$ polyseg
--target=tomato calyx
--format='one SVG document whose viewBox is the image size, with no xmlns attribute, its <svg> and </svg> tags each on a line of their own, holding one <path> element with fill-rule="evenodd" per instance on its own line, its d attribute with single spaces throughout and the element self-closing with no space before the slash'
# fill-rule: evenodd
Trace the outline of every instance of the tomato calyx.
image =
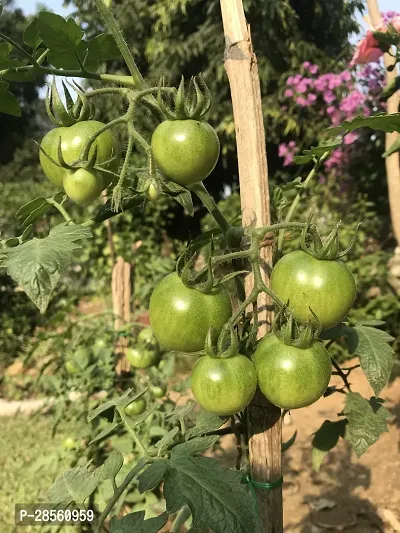
<svg viewBox="0 0 400 533">
<path fill-rule="evenodd" d="M 75 87 L 67 82 L 67 84 L 74 88 L 78 95 L 78 99 L 74 102 L 69 91 L 64 81 L 62 82 L 66 105 L 62 101 L 58 92 L 56 83 L 54 79 L 52 84 L 47 93 L 46 100 L 45 99 L 47 113 L 51 122 L 60 127 L 64 126 L 66 127 L 71 126 L 79 122 L 93 119 L 95 115 L 95 109 L 93 103 L 85 95 L 84 91 L 75 83 Z"/>
<path fill-rule="evenodd" d="M 209 328 L 205 343 L 205 347 L 204 350 L 207 355 L 215 359 L 228 359 L 239 354 L 239 346 L 238 339 L 233 327 L 229 325 L 223 328 L 217 342 L 217 346 L 213 345 L 214 332 L 212 328 Z"/>
<path fill-rule="evenodd" d="M 277 313 L 273 322 L 272 329 L 273 333 L 284 343 L 287 345 L 305 349 L 310 347 L 318 339 L 322 329 L 321 322 L 310 307 L 312 318 L 303 325 L 299 327 L 294 318 L 293 314 L 286 305 Z"/>
<path fill-rule="evenodd" d="M 197 256 L 197 252 L 191 254 L 190 247 L 186 248 L 185 250 L 178 259 L 176 266 L 176 271 L 184 285 L 189 288 L 197 290 L 205 294 L 209 294 L 212 290 L 214 286 L 214 277 L 212 265 L 212 258 L 214 251 L 214 245 L 211 240 L 210 247 L 210 251 L 207 263 L 207 271 L 198 273 L 195 269 L 194 266 Z"/>
<path fill-rule="evenodd" d="M 323 242 L 315 226 L 310 226 L 312 214 L 308 219 L 308 223 L 302 230 L 300 243 L 302 250 L 317 259 L 324 260 L 330 260 L 332 261 L 340 258 L 347 254 L 352 248 L 356 239 L 358 229 L 361 224 L 360 222 L 356 228 L 350 245 L 345 250 L 340 250 L 339 230 L 341 223 L 339 222 Z"/>
<path fill-rule="evenodd" d="M 198 120 L 202 117 L 210 110 L 212 103 L 212 98 L 209 90 L 201 75 L 197 77 L 192 77 L 186 90 L 185 85 L 185 81 L 183 75 L 178 89 L 175 93 L 172 104 L 163 90 L 165 86 L 163 77 L 160 79 L 157 99 L 161 108 L 168 120 L 183 120 L 187 119 Z"/>
</svg>

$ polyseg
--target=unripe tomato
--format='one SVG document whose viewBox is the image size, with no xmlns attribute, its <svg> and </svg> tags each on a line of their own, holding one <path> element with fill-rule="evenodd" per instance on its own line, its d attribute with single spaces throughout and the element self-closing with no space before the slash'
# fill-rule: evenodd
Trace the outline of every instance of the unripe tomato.
<svg viewBox="0 0 400 533">
<path fill-rule="evenodd" d="M 155 398 L 159 399 L 165 396 L 167 390 L 167 386 L 164 384 L 160 385 L 151 385 L 149 389 L 151 395 Z"/>
<path fill-rule="evenodd" d="M 64 177 L 63 182 L 64 189 L 68 197 L 79 205 L 84 205 L 97 199 L 100 195 L 104 188 L 102 176 L 97 171 L 91 171 L 81 168 L 74 171 L 67 171 Z"/>
<path fill-rule="evenodd" d="M 144 328 L 139 332 L 138 337 L 138 341 L 144 344 L 157 342 L 154 336 L 151 328 Z"/>
<path fill-rule="evenodd" d="M 249 404 L 255 393 L 257 385 L 257 378 L 255 369 L 253 363 L 245 356 L 239 354 L 225 359 L 217 358 L 213 358 L 207 355 L 199 358 L 194 366 L 191 377 L 191 386 L 194 397 L 204 410 L 221 416 L 234 414 L 242 410 Z"/>
<path fill-rule="evenodd" d="M 66 437 L 63 442 L 63 446 L 66 450 L 70 450 L 74 449 L 78 447 L 78 444 L 76 440 L 75 440 L 71 437 Z"/>
<path fill-rule="evenodd" d="M 154 202 L 157 198 L 159 193 L 158 192 L 156 187 L 151 183 L 147 189 L 145 195 L 146 193 L 146 196 L 149 201 Z"/>
<path fill-rule="evenodd" d="M 304 407 L 313 403 L 321 397 L 328 386 L 332 371 L 330 358 L 328 352 L 321 342 L 316 340 L 309 348 L 303 348 L 287 345 L 274 334 L 269 334 L 261 340 L 253 356 L 253 360 L 257 373 L 259 389 L 270 402 L 283 409 L 294 409 Z"/>
<path fill-rule="evenodd" d="M 212 289 L 209 294 L 205 294 L 195 289 L 186 287 L 176 272 L 163 278 L 155 287 L 150 300 L 149 315 L 151 327 L 156 338 L 166 351 L 192 352 L 204 350 L 205 340 L 209 329 L 211 326 L 216 337 L 221 332 L 222 328 L 232 315 L 232 308 L 229 294 L 225 288 L 220 285 Z"/>
<path fill-rule="evenodd" d="M 296 321 L 303 323 L 311 318 L 310 307 L 319 319 L 323 329 L 331 328 L 343 320 L 353 305 L 356 295 L 356 285 L 353 275 L 345 263 L 339 260 L 320 260 L 301 250 L 288 253 L 279 260 L 274 267 L 271 277 L 271 288 L 284 303 L 289 302 L 289 307 L 293 312 Z"/>
<path fill-rule="evenodd" d="M 136 400 L 135 400 L 126 406 L 124 410 L 127 415 L 130 416 L 137 416 L 144 412 L 146 405 L 145 400 L 141 398 L 140 398 Z"/>
<path fill-rule="evenodd" d="M 73 126 L 55 128 L 49 131 L 44 137 L 41 143 L 42 149 L 55 161 L 59 162 L 58 153 L 59 138 L 61 137 L 61 146 L 63 158 L 67 164 L 71 164 L 78 160 L 85 145 L 89 138 L 105 125 L 101 122 L 92 120 L 75 123 Z M 111 162 L 103 166 L 104 169 L 116 172 L 119 168 L 120 160 L 119 154 L 120 150 L 118 139 L 112 131 L 109 129 L 99 135 L 93 143 L 89 152 L 89 159 L 94 153 L 95 148 L 97 147 L 96 164 L 106 163 Z M 67 170 L 54 164 L 40 151 L 39 156 L 41 165 L 44 173 L 50 181 L 60 188 L 63 186 L 63 180 Z M 112 180 L 109 174 L 102 173 L 104 188 L 108 187 Z"/>
<path fill-rule="evenodd" d="M 159 358 L 159 354 L 157 350 L 153 349 L 147 349 L 144 345 L 139 345 L 136 347 L 126 349 L 126 357 L 129 363 L 135 368 L 144 369 L 153 366 L 157 363 Z"/>
<path fill-rule="evenodd" d="M 186 186 L 204 180 L 213 170 L 218 160 L 220 147 L 218 137 L 214 129 L 206 121 L 186 119 L 187 120 L 166 120 L 157 127 L 152 136 L 151 145 L 155 161 L 162 174 L 168 179 L 181 185 Z"/>
</svg>

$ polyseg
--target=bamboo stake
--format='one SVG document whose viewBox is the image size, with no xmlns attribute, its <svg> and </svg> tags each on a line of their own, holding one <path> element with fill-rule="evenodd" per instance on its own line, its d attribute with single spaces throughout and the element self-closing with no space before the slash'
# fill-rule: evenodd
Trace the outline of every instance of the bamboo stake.
<svg viewBox="0 0 400 533">
<path fill-rule="evenodd" d="M 270 224 L 270 214 L 266 147 L 257 61 L 252 46 L 250 30 L 245 18 L 242 0 L 220 0 L 226 45 L 224 62 L 230 85 L 235 125 L 241 195 L 242 219 L 244 226 L 263 226 Z M 252 479 L 261 482 L 273 482 L 281 477 L 281 411 L 269 402 L 258 392 L 248 410 L 250 464 Z M 258 506 L 261 520 L 265 533 L 283 533 L 282 494 L 281 486 L 271 490 L 257 490 Z M 270 326 L 272 317 L 271 303 L 264 293 L 258 300 L 260 326 L 259 335 L 263 336 Z M 272 263 L 272 247 L 264 247 L 261 252 L 266 267 Z M 253 281 L 249 275 L 246 279 L 246 294 L 250 292 Z M 269 283 L 267 267 L 263 273 L 264 282 Z"/>
<path fill-rule="evenodd" d="M 400 246 L 400 159 L 399 152 L 396 152 L 385 159 L 388 186 L 388 190 L 392 227 L 398 246 Z M 377 0 L 367 0 L 369 16 L 373 27 L 378 27 L 381 21 L 381 16 Z M 387 100 L 387 114 L 397 113 L 399 111 L 400 95 L 398 90 Z M 386 134 L 386 140 L 385 145 L 387 151 L 397 138 L 399 134 L 395 132 Z M 396 68 L 391 72 L 387 71 L 387 84 L 389 84 L 396 78 L 397 72 Z M 386 67 L 391 66 L 394 60 L 389 54 L 384 53 L 384 63 Z"/>
</svg>

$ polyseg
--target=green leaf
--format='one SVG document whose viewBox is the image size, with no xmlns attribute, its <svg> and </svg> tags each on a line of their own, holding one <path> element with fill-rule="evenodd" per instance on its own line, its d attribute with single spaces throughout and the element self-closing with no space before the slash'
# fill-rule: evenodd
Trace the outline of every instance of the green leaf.
<svg viewBox="0 0 400 533">
<path fill-rule="evenodd" d="M 361 457 L 368 448 L 377 441 L 381 434 L 388 431 L 386 419 L 391 417 L 390 412 L 382 405 L 380 400 L 372 397 L 369 401 L 361 397 L 359 393 L 350 392 L 347 395 L 344 411 L 348 419 L 348 424 L 346 432 L 346 440 L 350 440 L 357 457 Z"/>
<path fill-rule="evenodd" d="M 138 486 L 140 494 L 147 491 L 152 490 L 158 486 L 164 478 L 165 473 L 168 465 L 167 461 L 160 459 L 151 464 L 138 478 L 139 485 Z"/>
<path fill-rule="evenodd" d="M 141 397 L 147 390 L 142 391 L 131 396 L 133 389 L 127 389 L 122 395 L 105 402 L 92 411 L 88 416 L 88 421 L 92 421 L 94 419 L 102 413 L 113 407 L 119 407 L 123 408 L 133 401 Z"/>
<path fill-rule="evenodd" d="M 393 364 L 394 352 L 388 342 L 395 340 L 388 333 L 382 330 L 370 327 L 360 325 L 352 328 L 353 332 L 352 343 L 349 350 L 349 355 L 356 355 L 359 357 L 361 366 L 376 396 L 378 396 L 389 380 Z"/>
<path fill-rule="evenodd" d="M 82 40 L 77 46 L 73 54 L 70 50 L 64 51 L 59 51 L 55 50 L 51 51 L 48 57 L 49 61 L 54 67 L 58 68 L 74 70 L 80 70 L 80 65 L 78 60 L 75 55 L 76 53 L 83 64 L 87 49 L 87 41 Z"/>
<path fill-rule="evenodd" d="M 1 42 L 0 45 L 0 63 L 1 63 L 9 58 L 8 57 L 13 48 L 12 45 L 6 42 Z"/>
<path fill-rule="evenodd" d="M 82 504 L 96 489 L 101 477 L 103 466 L 91 472 L 90 472 L 87 467 L 77 467 L 69 470 L 59 476 L 50 488 L 48 492 L 48 496 L 51 502 L 57 504 L 62 502 L 68 504 L 74 502 Z"/>
<path fill-rule="evenodd" d="M 194 428 L 187 430 L 185 434 L 185 440 L 189 440 L 189 439 L 194 437 L 201 436 L 209 432 L 214 431 L 222 427 L 226 423 L 229 418 L 227 417 L 220 417 L 214 414 L 201 410 L 198 415 L 196 420 L 196 424 Z"/>
<path fill-rule="evenodd" d="M 75 50 L 82 39 L 84 32 L 72 18 L 66 20 L 59 15 L 47 12 L 41 12 L 38 16 L 38 32 L 47 48 L 51 50 L 62 52 L 70 50 L 71 51 Z"/>
<path fill-rule="evenodd" d="M 209 435 L 211 436 L 196 437 L 184 443 L 178 445 L 173 448 L 171 454 L 171 458 L 174 459 L 181 457 L 187 456 L 191 456 L 203 453 L 212 446 L 219 440 L 219 435 Z"/>
<path fill-rule="evenodd" d="M 347 420 L 344 419 L 334 422 L 327 420 L 324 421 L 322 425 L 314 435 L 312 442 L 313 449 L 312 452 L 312 465 L 314 470 L 319 471 L 321 465 L 328 452 L 336 446 L 340 436 L 344 437 Z"/>
<path fill-rule="evenodd" d="M 296 429 L 292 436 L 288 441 L 282 443 L 281 448 L 281 452 L 283 453 L 286 451 L 295 443 L 297 435 L 297 431 Z"/>
<path fill-rule="evenodd" d="M 314 147 L 313 146 L 309 149 L 303 151 L 303 155 L 295 156 L 293 161 L 298 164 L 305 164 L 313 160 L 317 157 L 321 157 L 326 151 L 330 152 L 334 150 L 339 147 L 342 143 L 342 138 L 326 141 L 321 142 L 318 146 Z"/>
<path fill-rule="evenodd" d="M 101 478 L 104 480 L 110 479 L 110 480 L 114 479 L 122 467 L 123 466 L 124 458 L 121 452 L 117 449 L 113 450 L 104 463 L 102 469 Z"/>
<path fill-rule="evenodd" d="M 100 62 L 119 58 L 121 53 L 112 35 L 110 34 L 100 34 L 95 37 L 89 41 L 88 46 L 88 55 L 86 59 L 87 62 L 91 62 L 96 61 Z"/>
<path fill-rule="evenodd" d="M 42 40 L 39 34 L 38 25 L 38 17 L 34 17 L 28 26 L 25 30 L 23 35 L 23 39 L 24 43 L 33 49 L 35 49 L 41 44 Z"/>
<path fill-rule="evenodd" d="M 121 421 L 116 421 L 109 424 L 101 431 L 97 434 L 95 438 L 90 441 L 89 444 L 90 445 L 100 440 L 101 440 L 111 434 L 115 429 L 121 425 Z"/>
<path fill-rule="evenodd" d="M 32 200 L 24 205 L 17 211 L 16 216 L 17 221 L 19 226 L 25 227 L 30 225 L 38 219 L 45 215 L 53 206 L 47 202 L 46 198 L 41 197 Z M 59 192 L 53 197 L 58 203 L 63 199 L 64 193 Z"/>
<path fill-rule="evenodd" d="M 399 42 L 399 38 L 396 31 L 396 34 L 392 34 L 390 31 L 386 32 L 374 31 L 373 34 L 374 38 L 381 44 L 384 45 L 383 48 L 384 48 L 388 46 L 395 45 Z"/>
<path fill-rule="evenodd" d="M 7 90 L 9 84 L 0 80 L 0 113 L 8 114 L 14 116 L 21 117 L 21 109 L 19 105 L 18 101 L 14 95 Z"/>
<path fill-rule="evenodd" d="M 382 93 L 382 97 L 386 100 L 388 99 L 399 90 L 400 90 L 400 76 L 396 76 L 390 83 L 383 88 Z"/>
<path fill-rule="evenodd" d="M 179 422 L 182 418 L 183 419 L 191 413 L 195 405 L 195 401 L 190 400 L 184 405 L 180 406 L 176 406 L 172 412 L 167 417 L 173 425 L 175 422 Z"/>
<path fill-rule="evenodd" d="M 368 127 L 374 130 L 379 130 L 390 133 L 395 131 L 400 133 L 400 113 L 393 114 L 389 115 L 382 113 L 369 117 L 359 116 L 350 121 L 346 121 L 337 127 L 328 129 L 328 133 L 332 136 L 347 133 L 362 127 Z"/>
<path fill-rule="evenodd" d="M 157 517 L 146 520 L 144 519 L 145 515 L 145 511 L 138 512 L 129 514 L 119 519 L 114 516 L 111 518 L 110 525 L 110 533 L 156 533 L 162 529 L 168 520 L 168 513 L 163 513 Z"/>
<path fill-rule="evenodd" d="M 398 151 L 400 151 L 400 136 L 399 134 L 388 150 L 383 153 L 382 157 L 386 158 L 387 157 Z"/>
<path fill-rule="evenodd" d="M 176 427 L 172 429 L 158 441 L 155 445 L 155 446 L 159 451 L 160 454 L 164 449 L 167 449 L 169 445 L 173 442 L 175 437 L 179 431 L 179 427 Z"/>
<path fill-rule="evenodd" d="M 181 457 L 170 460 L 164 483 L 164 494 L 168 513 L 177 512 L 185 503 L 189 506 L 193 519 L 193 528 L 208 527 L 215 533 L 261 533 L 261 527 L 252 496 L 242 482 L 243 474 L 239 471 L 224 468 L 214 459 L 203 457 Z"/>
<path fill-rule="evenodd" d="M 322 340 L 336 340 L 344 336 L 347 336 L 349 332 L 350 328 L 345 324 L 341 323 L 333 327 L 322 331 L 319 337 Z"/>
<path fill-rule="evenodd" d="M 72 252 L 82 247 L 76 241 L 92 237 L 91 229 L 78 225 L 65 222 L 54 227 L 46 238 L 40 239 L 35 238 L 10 251 L 5 262 L 8 274 L 20 285 L 42 313 L 46 310 L 52 293 L 61 276 L 67 269 L 72 260 Z"/>
<path fill-rule="evenodd" d="M 163 190 L 172 196 L 188 213 L 191 217 L 194 214 L 193 207 L 192 197 L 190 191 L 180 185 L 168 180 L 162 179 L 163 186 Z"/>
</svg>

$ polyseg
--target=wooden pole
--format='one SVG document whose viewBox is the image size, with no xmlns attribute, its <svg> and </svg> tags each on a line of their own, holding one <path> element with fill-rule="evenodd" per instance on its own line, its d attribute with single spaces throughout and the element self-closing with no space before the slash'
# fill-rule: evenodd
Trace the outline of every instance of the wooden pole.
<svg viewBox="0 0 400 533">
<path fill-rule="evenodd" d="M 400 246 L 400 157 L 399 152 L 396 152 L 385 159 L 387 177 L 389 201 L 392 225 L 394 234 L 398 247 Z M 374 28 L 378 27 L 382 19 L 377 0 L 368 0 L 368 10 L 371 23 Z M 400 97 L 399 91 L 397 91 L 387 100 L 387 114 L 398 113 L 399 109 Z M 386 134 L 386 140 L 385 145 L 387 151 L 397 139 L 399 134 L 396 132 Z M 397 72 L 396 68 L 391 72 L 387 70 L 387 84 L 389 84 L 396 78 Z M 384 60 L 385 67 L 393 65 L 394 59 L 388 53 L 384 53 Z"/>
<path fill-rule="evenodd" d="M 226 45 L 224 62 L 230 85 L 235 125 L 241 196 L 242 218 L 244 226 L 264 226 L 270 224 L 270 213 L 266 148 L 257 60 L 253 50 L 249 26 L 246 21 L 241 0 L 220 0 Z M 248 410 L 249 446 L 251 474 L 253 479 L 260 482 L 273 482 L 281 478 L 281 411 L 271 404 L 258 392 Z M 282 490 L 280 486 L 271 490 L 257 490 L 258 506 L 265 533 L 283 533 Z M 265 335 L 271 323 L 272 316 L 271 303 L 268 297 L 263 293 L 258 300 L 260 328 L 259 336 Z M 261 253 L 265 266 L 272 265 L 272 247 L 263 247 Z M 253 285 L 252 275 L 246 278 L 246 295 L 250 292 Z M 263 269 L 264 282 L 269 283 L 267 268 Z"/>
<path fill-rule="evenodd" d="M 131 265 L 121 257 L 118 257 L 117 261 L 113 268 L 112 277 L 112 290 L 114 321 L 115 330 L 119 329 L 126 323 L 130 321 L 131 278 Z M 130 370 L 130 366 L 125 357 L 125 352 L 128 345 L 128 341 L 126 337 L 120 337 L 118 341 L 116 348 L 117 353 L 120 358 L 118 362 L 117 369 L 118 374 L 119 373 Z"/>
</svg>

